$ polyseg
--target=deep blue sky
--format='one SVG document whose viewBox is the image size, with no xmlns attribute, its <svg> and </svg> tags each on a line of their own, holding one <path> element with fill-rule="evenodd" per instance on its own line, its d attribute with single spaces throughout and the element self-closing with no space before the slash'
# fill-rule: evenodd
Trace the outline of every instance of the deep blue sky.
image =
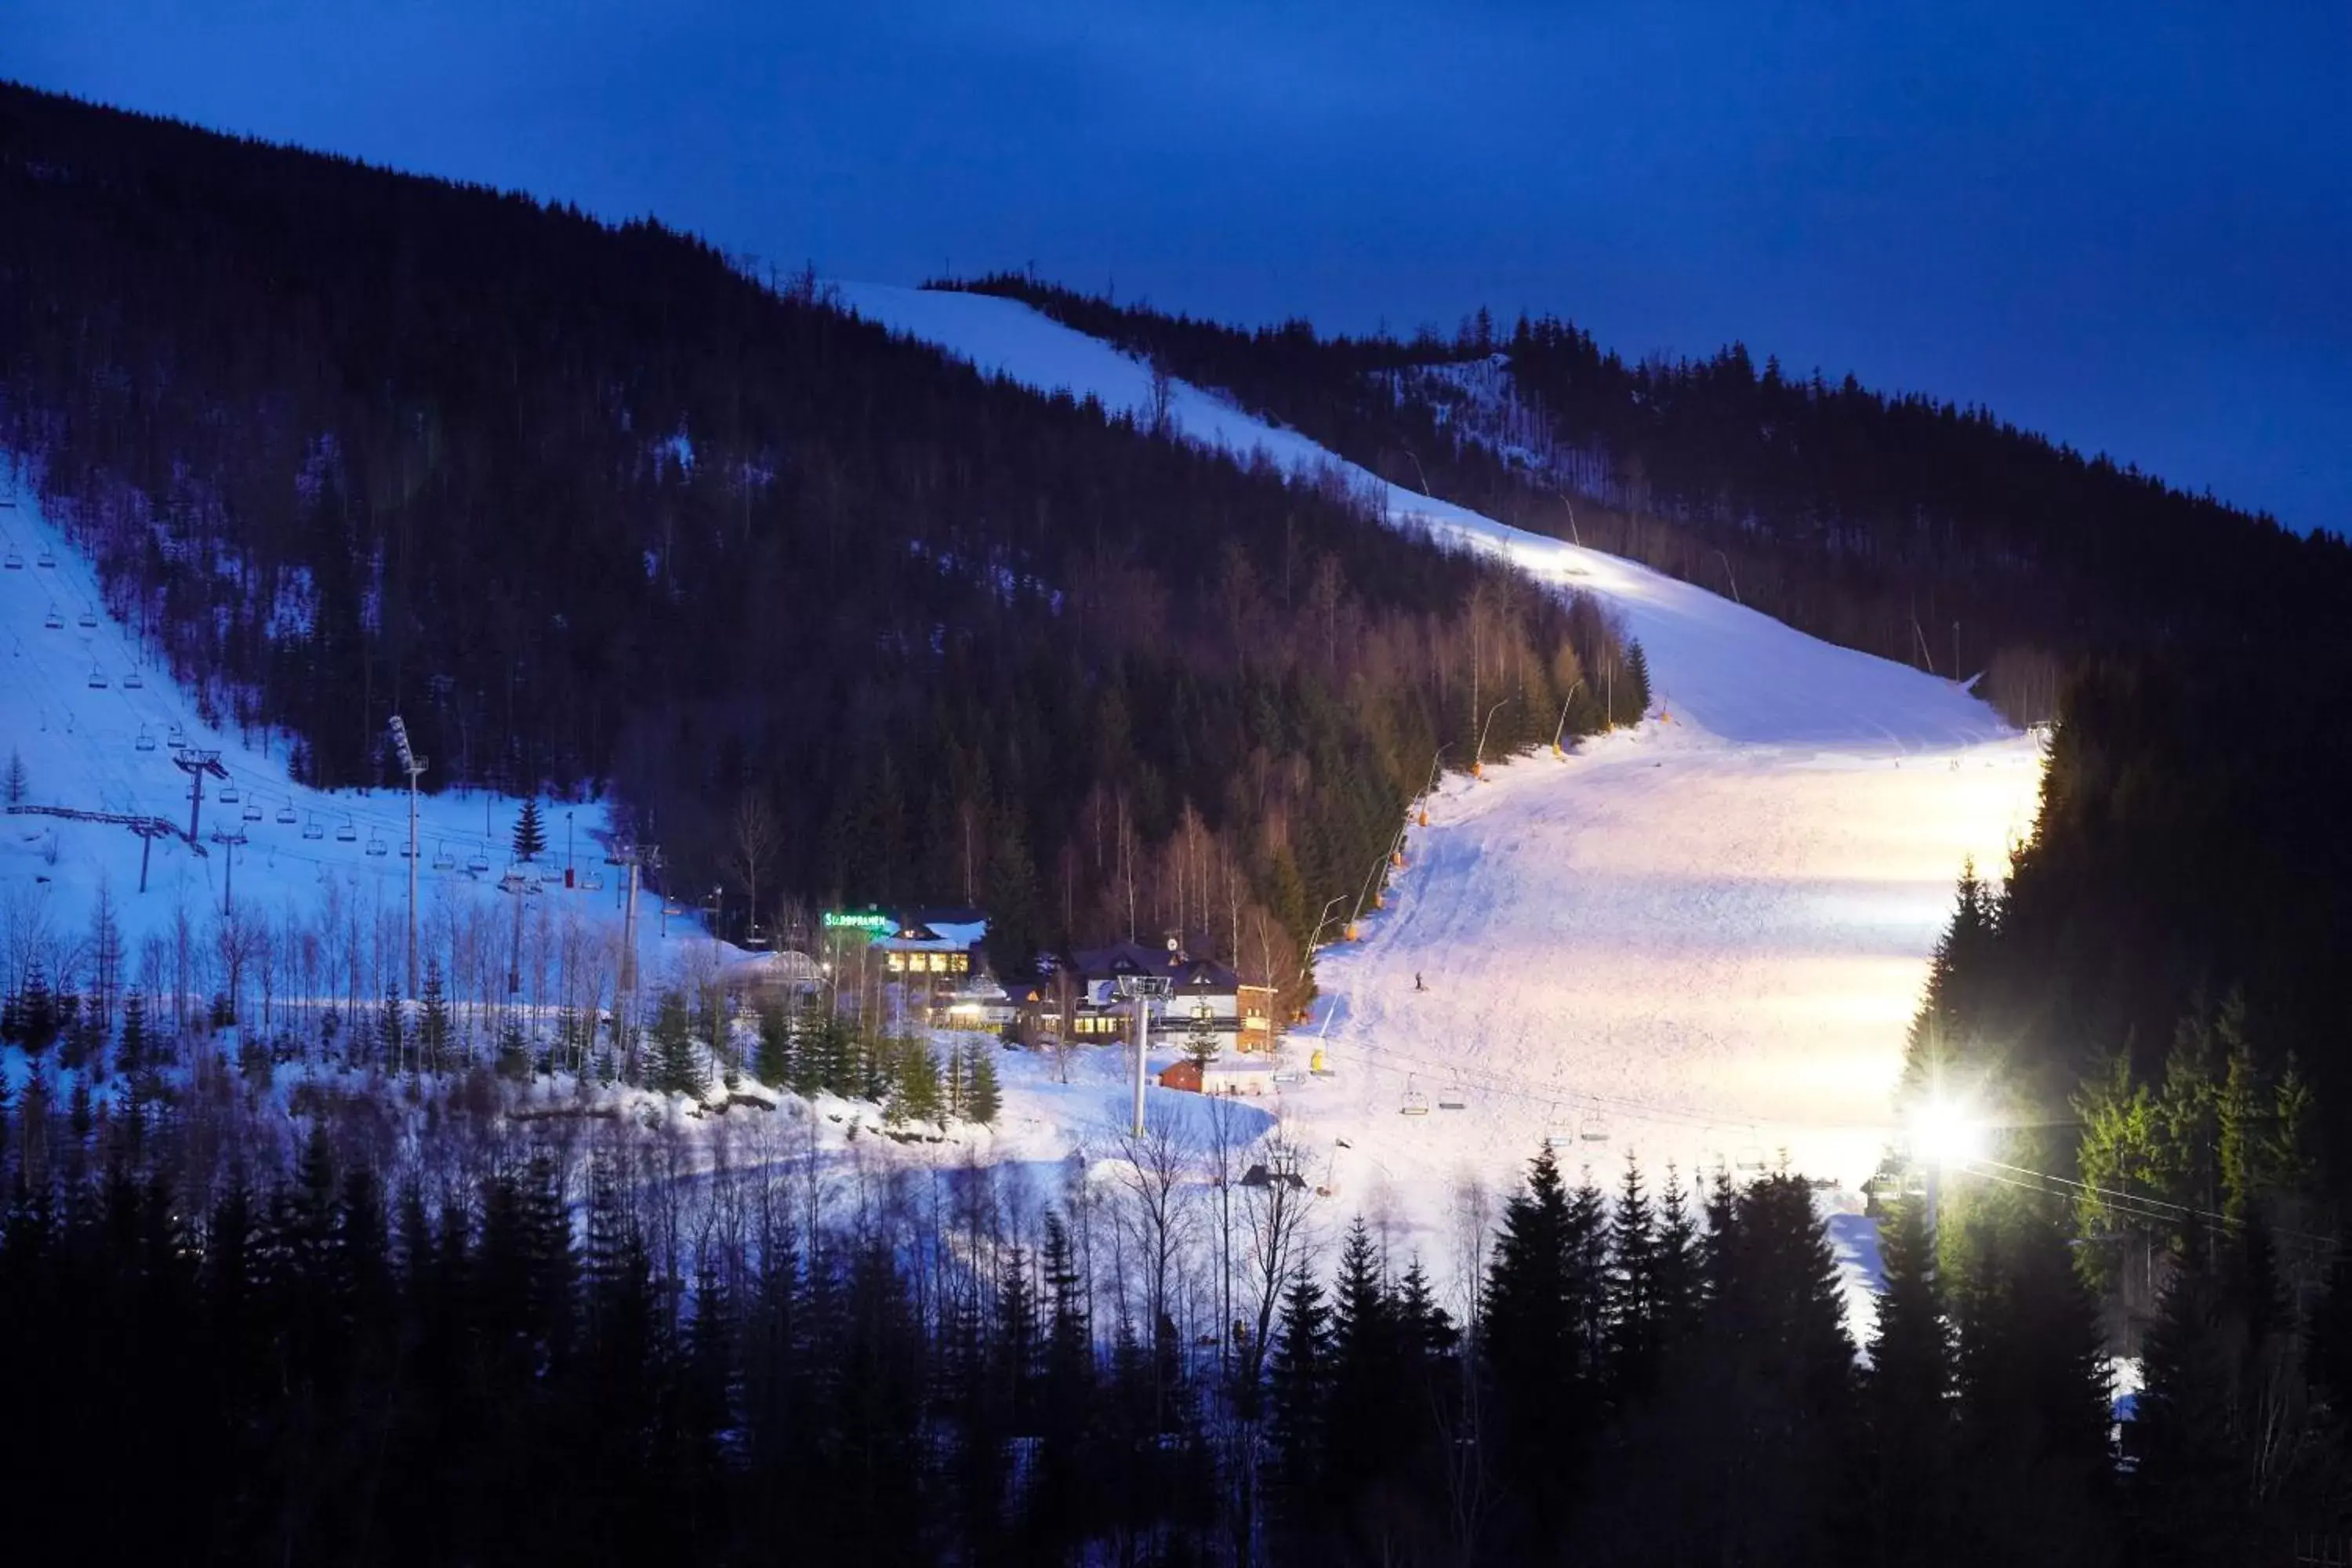
<svg viewBox="0 0 2352 1568">
<path fill-rule="evenodd" d="M 1234 320 L 1306 314 L 1332 330 L 1454 322 L 1478 303 L 1568 315 L 1621 351 L 1705 353 L 1736 336 L 1790 366 L 1991 405 L 2011 419 L 2308 527 L 2352 531 L 2352 11 L 2336 0 L 2185 6 L 2164 0 L 1771 0 L 1238 5 L 1221 0 L 806 1 L 611 0 L 532 6 L 503 0 L 0 0 L 0 75 L 203 123 L 575 200 L 609 216 L 653 212 L 736 250 L 885 282 L 1033 263 L 1047 277 Z"/>
</svg>

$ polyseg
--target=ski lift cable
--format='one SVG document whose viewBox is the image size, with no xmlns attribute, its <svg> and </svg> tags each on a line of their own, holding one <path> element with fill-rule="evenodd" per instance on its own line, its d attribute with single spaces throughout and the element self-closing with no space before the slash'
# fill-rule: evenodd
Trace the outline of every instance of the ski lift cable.
<svg viewBox="0 0 2352 1568">
<path fill-rule="evenodd" d="M 2005 1171 L 2101 1197 L 2108 1206 L 2140 1218 L 2177 1225 L 2182 1217 L 2198 1217 L 2229 1229 L 2242 1228 L 2244 1222 L 2221 1214 L 2155 1197 L 2118 1193 L 2071 1178 L 1997 1161 L 1979 1159 L 1967 1163 L 1970 1167 L 1988 1166 L 1995 1169 L 1972 1169 L 1969 1173 L 2022 1187 L 2028 1184 L 1997 1173 Z M 2311 1233 L 2275 1229 L 2266 1232 L 2273 1238 L 2332 1248 L 2341 1245 L 2336 1240 Z M 2051 1195 L 2074 1200 L 2079 1193 L 2045 1189 Z"/>
</svg>

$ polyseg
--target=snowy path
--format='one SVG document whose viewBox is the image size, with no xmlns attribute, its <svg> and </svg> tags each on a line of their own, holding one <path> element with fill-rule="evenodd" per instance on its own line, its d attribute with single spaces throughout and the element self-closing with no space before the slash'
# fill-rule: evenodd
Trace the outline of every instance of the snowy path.
<svg viewBox="0 0 2352 1568">
<path fill-rule="evenodd" d="M 1894 1130 L 1902 1039 L 1965 857 L 1996 875 L 2030 827 L 2040 777 L 2039 749 L 1954 683 L 1822 642 L 1691 584 L 1395 488 L 1193 387 L 1178 386 L 1173 413 L 1187 437 L 1297 467 L 1332 465 L 1383 495 L 1392 521 L 1507 557 L 1537 578 L 1588 590 L 1612 605 L 1647 649 L 1663 718 L 1588 746 L 1564 763 L 1543 755 L 1445 784 L 1367 940 L 1322 956 L 1319 1031 L 1336 1077 L 1287 1088 L 1279 1109 L 1289 1130 L 1316 1152 L 1348 1209 L 1371 1212 L 1433 1256 L 1446 1247 L 1456 1189 L 1468 1176 L 1502 1189 L 1549 1133 L 1605 1183 L 1634 1151 L 1654 1176 L 1668 1159 L 1689 1172 L 1770 1162 L 1858 1185 Z M 845 284 L 849 308 L 1024 384 L 1139 410 L 1150 397 L 1146 367 L 1012 300 Z M 1868 1273 L 1875 1253 L 1869 1227 L 1839 1221 L 1832 1228 L 1852 1273 Z M 1313 1041 L 1293 1037 L 1298 1066 Z"/>
</svg>

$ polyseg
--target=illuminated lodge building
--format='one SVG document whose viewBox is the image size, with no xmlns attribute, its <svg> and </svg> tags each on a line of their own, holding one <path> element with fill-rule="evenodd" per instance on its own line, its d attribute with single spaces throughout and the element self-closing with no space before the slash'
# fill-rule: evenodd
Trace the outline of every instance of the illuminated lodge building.
<svg viewBox="0 0 2352 1568">
<path fill-rule="evenodd" d="M 1171 982 L 1166 994 L 1150 999 L 1151 1032 L 1156 1045 L 1171 1046 L 1196 1031 L 1206 1030 L 1225 1053 L 1265 1052 L 1273 1048 L 1273 988 L 1244 984 L 1234 970 L 1212 959 L 1193 957 L 1173 939 L 1164 951 L 1129 942 L 1075 952 L 1025 994 L 1034 1030 L 1043 1035 L 1063 1034 L 1081 1043 L 1117 1044 L 1130 1040 L 1134 1003 L 1120 991 L 1123 979 L 1146 973 L 1163 975 Z"/>
<path fill-rule="evenodd" d="M 977 955 L 987 932 L 987 917 L 981 911 L 966 909 L 913 911 L 898 917 L 895 930 L 887 936 L 877 936 L 871 943 L 872 951 L 880 954 L 891 978 L 936 979 L 958 984 L 982 965 Z"/>
</svg>

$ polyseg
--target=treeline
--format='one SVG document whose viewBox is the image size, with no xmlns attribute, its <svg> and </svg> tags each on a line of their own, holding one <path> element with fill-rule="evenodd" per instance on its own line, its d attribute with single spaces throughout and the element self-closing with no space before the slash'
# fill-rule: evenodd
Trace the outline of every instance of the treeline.
<svg viewBox="0 0 2352 1568">
<path fill-rule="evenodd" d="M 1223 389 L 1399 484 L 1466 504 L 1516 524 L 1627 555 L 1748 604 L 1816 636 L 1953 677 L 1990 677 L 1986 691 L 2021 721 L 2049 718 L 2066 668 L 2091 653 L 2158 646 L 2206 650 L 2278 622 L 2328 625 L 2352 606 L 2352 554 L 2337 537 L 2294 535 L 2272 521 L 2019 429 L 1987 410 L 1788 372 L 1736 343 L 1704 360 L 1627 362 L 1568 321 L 1522 318 L 1506 330 L 1482 310 L 1451 338 L 1322 338 L 1304 321 L 1250 331 L 1090 297 L 1010 273 L 953 285 L 1019 298 L 1084 331 L 1153 357 L 1178 376 Z"/>
<path fill-rule="evenodd" d="M 889 1126 L 992 1122 L 1002 1104 L 993 1038 L 890 1027 L 880 965 L 860 946 L 843 947 L 824 987 L 746 993 L 728 983 L 716 942 L 691 942 L 668 971 L 624 988 L 618 931 L 608 922 L 535 903 L 529 921 L 450 900 L 436 903 L 421 923 L 421 977 L 416 998 L 404 997 L 405 925 L 399 909 L 364 902 L 356 890 L 332 879 L 313 908 L 178 909 L 135 944 L 125 939 L 112 891 L 102 882 L 87 927 L 56 927 L 37 892 L 20 888 L 0 899 L 0 1042 L 58 1083 L 78 1124 L 111 1101 L 151 1114 L 180 1102 L 188 1073 L 226 1054 L 257 1096 L 283 1073 L 331 1086 L 404 1084 L 408 1095 L 496 1093 L 488 1080 L 555 1079 L 581 1092 L 614 1085 L 703 1100 L 754 1083 L 809 1099 L 826 1094 L 877 1104 Z"/>
<path fill-rule="evenodd" d="M 353 1135 L 354 1103 L 294 1131 L 280 1114 L 236 1122 L 200 1071 L 185 1106 L 62 1114 L 39 1074 L 1 1110 L 0 1337 L 15 1420 L 0 1423 L 0 1460 L 24 1497 L 12 1530 L 39 1555 L 157 1553 L 299 1561 L 742 1561 L 779 1551 L 881 1562 L 2113 1563 L 2274 1562 L 2290 1522 L 2337 1517 L 2344 1441 L 2319 1405 L 2270 1405 L 2200 1324 L 2243 1321 L 2252 1298 L 2214 1271 L 2176 1289 L 2148 1355 L 2131 1460 L 2114 1450 L 2095 1309 L 2049 1204 L 2000 1193 L 1953 1222 L 1937 1269 L 1916 1204 L 1888 1225 L 1878 1321 L 1859 1363 L 1811 1186 L 1791 1173 L 1652 1194 L 1630 1164 L 1612 1194 L 1564 1182 L 1547 1151 L 1498 1217 L 1470 1222 L 1465 1280 L 1447 1284 L 1360 1217 L 1334 1237 L 1304 1184 L 1202 1182 L 1245 1143 L 1159 1122 L 1099 1171 L 1033 1185 L 1016 1166 L 897 1167 L 821 1152 L 806 1119 L 762 1118 L 749 1140 L 560 1120 L 500 1130 L 456 1105 L 421 1138 Z M 2310 1362 L 2333 1391 L 2344 1341 L 2324 1327 Z M 1285 1175 L 1299 1156 L 1277 1140 L 1255 1151 Z M 2286 1319 L 2254 1311 L 2274 1357 Z"/>
<path fill-rule="evenodd" d="M 1510 749 L 1607 723 L 1590 694 L 1627 656 L 1603 616 L 1390 531 L 1341 485 L 1237 466 L 1087 406 L 998 384 L 833 310 L 810 279 L 783 283 L 648 221 L 607 227 L 572 210 L 0 88 L 0 445 L 102 574 L 110 606 L 166 658 L 209 717 L 289 749 L 299 777 L 328 786 L 386 782 L 385 718 L 397 711 L 432 765 L 424 785 L 614 792 L 672 886 L 733 885 L 730 930 L 771 921 L 775 897 L 985 903 L 1005 962 L 1053 942 L 1185 927 L 1259 977 L 1295 973 L 1317 907 L 1361 885 L 1442 745 L 1464 758 L 1499 695 L 1490 746 Z"/>
</svg>

